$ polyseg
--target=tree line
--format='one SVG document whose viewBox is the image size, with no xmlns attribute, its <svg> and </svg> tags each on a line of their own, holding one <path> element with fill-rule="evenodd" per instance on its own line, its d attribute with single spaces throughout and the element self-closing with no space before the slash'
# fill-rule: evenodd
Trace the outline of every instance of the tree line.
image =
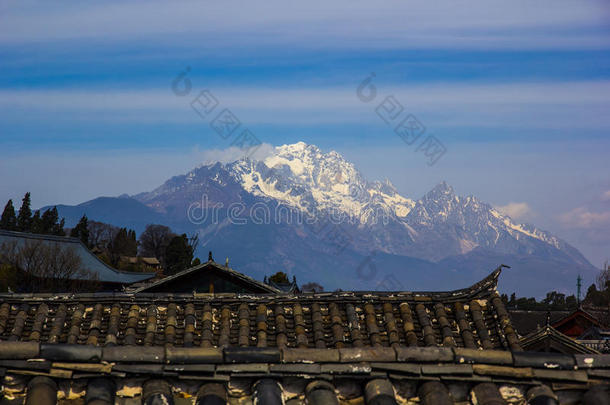
<svg viewBox="0 0 610 405">
<path fill-rule="evenodd" d="M 199 259 L 194 257 L 198 242 L 198 238 L 196 234 L 190 237 L 185 234 L 176 234 L 167 226 L 156 224 L 149 224 L 138 239 L 135 230 L 90 220 L 85 214 L 72 229 L 65 229 L 65 219 L 59 219 L 57 207 L 50 208 L 41 213 L 40 210 L 32 211 L 31 204 L 31 195 L 28 191 L 24 196 L 20 209 L 16 212 L 12 200 L 8 201 L 0 217 L 0 229 L 5 230 L 48 235 L 65 236 L 68 232 L 71 237 L 77 238 L 103 261 L 115 268 L 128 271 L 149 271 L 150 267 L 139 262 L 135 263 L 123 261 L 124 257 L 153 257 L 159 260 L 164 275 L 171 275 L 200 263 Z"/>
<path fill-rule="evenodd" d="M 501 295 L 502 300 L 508 309 L 525 310 L 565 311 L 571 311 L 577 309 L 578 303 L 576 295 L 567 295 L 556 291 L 552 291 L 547 293 L 545 298 L 539 301 L 532 297 L 517 297 L 515 293 L 511 293 L 510 297 L 506 294 Z"/>
<path fill-rule="evenodd" d="M 568 295 L 555 291 L 548 292 L 545 298 L 539 301 L 532 297 L 527 298 L 523 297 L 516 297 L 515 292 L 509 297 L 505 294 L 501 295 L 502 300 L 509 309 L 530 310 L 545 310 L 549 311 L 554 310 L 572 311 L 578 308 L 578 305 L 609 308 L 610 304 L 610 267 L 606 262 L 597 277 L 597 282 L 590 285 L 587 290 L 584 298 L 580 303 L 575 295 Z"/>
<path fill-rule="evenodd" d="M 606 262 L 597 277 L 597 284 L 591 284 L 587 290 L 585 302 L 593 306 L 606 308 L 610 307 L 610 265 Z"/>
<path fill-rule="evenodd" d="M 13 205 L 13 201 L 9 200 L 6 205 L 0 218 L 0 229 L 12 231 L 17 231 L 29 233 L 46 234 L 50 235 L 65 236 L 64 226 L 66 221 L 63 218 L 59 220 L 57 208 L 55 207 L 45 210 L 42 214 L 39 209 L 33 213 L 31 207 L 31 195 L 28 191 L 22 200 L 22 204 L 17 214 Z"/>
<path fill-rule="evenodd" d="M 171 275 L 195 265 L 200 264 L 200 260 L 194 256 L 198 243 L 198 234 L 189 237 L 185 234 L 176 234 L 167 226 L 149 223 L 138 239 L 135 230 L 119 227 L 96 221 L 91 221 L 84 215 L 71 231 L 70 235 L 79 239 L 90 249 L 96 253 L 101 260 L 118 269 L 128 271 L 150 271 L 147 264 L 126 262 L 121 259 L 128 257 L 148 257 L 158 259 L 165 275 Z"/>
</svg>

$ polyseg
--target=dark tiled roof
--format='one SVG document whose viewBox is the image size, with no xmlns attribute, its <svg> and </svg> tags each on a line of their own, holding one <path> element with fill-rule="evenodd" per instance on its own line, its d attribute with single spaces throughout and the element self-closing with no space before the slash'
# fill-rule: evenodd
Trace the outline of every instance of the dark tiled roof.
<svg viewBox="0 0 610 405">
<path fill-rule="evenodd" d="M 147 292 L 148 290 L 161 288 L 166 284 L 173 282 L 197 272 L 206 271 L 210 268 L 212 268 L 217 271 L 224 273 L 229 277 L 237 279 L 249 286 L 254 290 L 269 293 L 276 294 L 281 292 L 280 290 L 264 283 L 256 280 L 242 273 L 236 271 L 229 267 L 221 265 L 211 260 L 207 262 L 182 271 L 175 274 L 153 282 L 141 284 L 139 283 L 132 288 L 127 289 L 128 292 L 139 293 Z"/>
<path fill-rule="evenodd" d="M 536 331 L 529 334 L 521 339 L 521 345 L 525 350 L 536 351 L 544 349 L 545 350 L 558 351 L 564 353 L 595 354 L 599 354 L 599 352 L 581 344 L 560 332 L 551 326 L 546 326 Z"/>
<path fill-rule="evenodd" d="M 579 401 L 583 396 L 608 395 L 597 387 L 610 381 L 610 356 L 523 352 L 495 286 L 500 269 L 468 289 L 445 292 L 355 292 L 295 295 L 260 294 L 179 295 L 165 294 L 0 295 L 0 375 L 4 375 L 3 394 L 15 397 L 24 395 L 51 398 L 110 398 L 107 403 L 114 403 L 113 396 L 165 400 L 173 396 L 207 398 L 211 403 L 322 404 L 355 403 L 380 404 L 413 403 L 418 398 L 425 404 L 469 403 L 474 397 L 479 404 L 497 404 L 545 397 Z"/>
<path fill-rule="evenodd" d="M 597 327 L 593 326 L 585 331 L 579 338 L 580 339 L 609 339 L 610 341 L 610 330 Z"/>
<path fill-rule="evenodd" d="M 562 326 L 571 320 L 580 317 L 588 320 L 592 325 L 597 326 L 602 326 L 601 322 L 594 316 L 583 309 L 579 308 L 563 318 L 556 321 L 552 322 L 553 327 L 558 328 Z"/>
<path fill-rule="evenodd" d="M 0 340 L 26 340 L 59 343 L 139 345 L 214 346 L 302 347 L 331 348 L 354 347 L 437 346 L 495 349 L 519 349 L 519 341 L 510 324 L 507 313 L 495 289 L 500 270 L 470 288 L 449 292 L 426 293 L 406 292 L 385 293 L 365 292 L 348 292 L 292 295 L 260 294 L 131 294 L 21 295 L 11 294 L 0 296 Z"/>
<path fill-rule="evenodd" d="M 570 314 L 570 311 L 555 311 L 533 310 L 518 310 L 508 309 L 511 322 L 516 331 L 521 337 L 534 332 L 547 325 L 547 317 L 549 319 L 550 324 L 562 319 Z"/>
<path fill-rule="evenodd" d="M 149 279 L 155 276 L 155 273 L 127 272 L 117 270 L 109 266 L 89 251 L 89 250 L 80 240 L 76 238 L 34 234 L 0 230 L 0 246 L 4 243 L 16 243 L 20 245 L 37 242 L 48 244 L 58 244 L 68 249 L 73 249 L 81 260 L 83 268 L 96 275 L 99 282 L 112 283 L 128 284 Z"/>
<path fill-rule="evenodd" d="M 295 281 L 287 283 L 276 283 L 270 280 L 269 279 L 266 283 L 266 284 L 284 293 L 297 293 L 298 291 L 298 287 L 296 282 Z"/>
<path fill-rule="evenodd" d="M 440 347 L 353 348 L 333 349 L 264 348 L 166 347 L 41 344 L 37 342 L 8 342 L 0 346 L 0 370 L 5 375 L 3 383 L 4 394 L 13 397 L 48 394 L 52 399 L 68 397 L 72 399 L 97 395 L 144 398 L 197 397 L 216 395 L 223 401 L 209 403 L 260 403 L 269 404 L 294 403 L 325 404 L 356 403 L 399 404 L 414 403 L 418 396 L 423 404 L 471 403 L 475 396 L 478 404 L 524 403 L 526 398 L 535 403 L 534 399 L 554 398 L 563 403 L 606 403 L 610 378 L 610 355 L 568 355 L 556 353 L 519 352 Z M 584 398 L 599 394 L 603 402 L 587 402 Z"/>
</svg>

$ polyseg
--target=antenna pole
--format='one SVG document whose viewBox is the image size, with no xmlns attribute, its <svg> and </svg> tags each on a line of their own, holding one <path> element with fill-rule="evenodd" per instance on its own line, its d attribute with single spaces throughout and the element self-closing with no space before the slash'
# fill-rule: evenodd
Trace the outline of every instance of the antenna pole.
<svg viewBox="0 0 610 405">
<path fill-rule="evenodd" d="M 580 306 L 581 289 L 582 283 L 582 279 L 580 275 L 580 273 L 577 278 L 577 304 L 579 308 Z"/>
</svg>

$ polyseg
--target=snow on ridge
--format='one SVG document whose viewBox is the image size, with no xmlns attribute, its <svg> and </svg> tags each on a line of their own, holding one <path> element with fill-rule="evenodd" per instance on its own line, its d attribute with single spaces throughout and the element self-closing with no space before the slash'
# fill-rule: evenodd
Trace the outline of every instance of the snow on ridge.
<svg viewBox="0 0 610 405">
<path fill-rule="evenodd" d="M 498 212 L 496 209 L 492 208 L 489 212 L 498 219 L 510 230 L 520 233 L 539 240 L 551 245 L 560 250 L 560 244 L 557 238 L 535 228 L 531 231 L 524 228 L 526 226 L 523 224 L 518 224 L 513 222 L 511 218 Z M 518 236 L 515 237 L 518 239 Z"/>
<path fill-rule="evenodd" d="M 239 172 L 238 178 L 246 191 L 261 196 L 273 198 L 295 207 L 311 206 L 308 202 L 313 202 L 318 210 L 337 210 L 351 217 L 360 218 L 364 223 L 371 219 L 370 204 L 375 203 L 378 211 L 392 213 L 399 217 L 405 217 L 416 203 L 400 195 L 391 183 L 383 184 L 378 182 L 368 183 L 353 164 L 347 161 L 335 150 L 324 154 L 317 146 L 299 142 L 295 144 L 278 146 L 271 155 L 265 158 L 262 172 L 257 169 L 257 165 L 253 162 L 248 166 L 236 162 Z M 294 195 L 293 188 L 281 189 L 287 185 L 302 187 L 305 192 Z M 285 178 L 282 185 L 277 178 L 276 174 Z M 306 202 L 307 197 L 313 200 Z"/>
<path fill-rule="evenodd" d="M 309 212 L 313 209 L 319 212 L 340 213 L 357 220 L 363 225 L 373 225 L 386 220 L 388 215 L 405 228 L 412 239 L 445 224 L 459 227 L 463 233 L 458 242 L 460 253 L 466 253 L 480 246 L 494 246 L 503 242 L 500 236 L 508 234 L 512 238 L 527 243 L 527 239 L 533 238 L 561 250 L 563 245 L 560 240 L 548 233 L 524 224 L 518 224 L 489 205 L 472 196 L 461 197 L 456 195 L 452 187 L 444 181 L 440 183 L 419 200 L 415 201 L 400 194 L 388 180 L 368 182 L 352 163 L 347 161 L 337 151 L 324 152 L 314 145 L 299 143 L 277 146 L 263 161 L 244 159 L 220 166 L 250 194 L 275 200 L 293 208 Z M 187 177 L 187 181 L 196 181 L 191 172 Z M 216 175 L 214 181 L 222 181 L 222 176 Z"/>
</svg>

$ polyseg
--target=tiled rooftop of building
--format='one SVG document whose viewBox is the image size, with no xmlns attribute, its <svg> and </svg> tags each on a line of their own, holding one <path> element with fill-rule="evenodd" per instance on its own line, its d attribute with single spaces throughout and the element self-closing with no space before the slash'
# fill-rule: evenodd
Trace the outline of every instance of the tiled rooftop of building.
<svg viewBox="0 0 610 405">
<path fill-rule="evenodd" d="M 204 404 L 282 404 L 381 404 L 524 403 L 526 399 L 576 403 L 607 399 L 607 387 L 610 380 L 610 356 L 523 352 L 496 288 L 500 268 L 470 288 L 447 292 L 350 292 L 294 295 L 198 294 L 153 294 L 3 295 L 0 299 L 0 374 L 4 375 L 3 394 L 18 401 L 26 397 L 41 404 L 52 403 L 58 398 L 93 403 L 137 403 L 156 400 L 171 403 L 173 397 Z"/>
<path fill-rule="evenodd" d="M 0 296 L 0 339 L 12 341 L 33 340 L 46 343 L 143 345 L 150 346 L 170 344 L 176 346 L 230 346 L 339 348 L 352 347 L 437 346 L 495 349 L 519 349 L 519 344 L 503 304 L 495 289 L 499 268 L 485 279 L 469 288 L 450 292 L 422 293 L 409 292 L 387 293 L 365 292 L 348 292 L 298 295 L 254 294 L 83 294 L 72 295 L 32 294 Z"/>
</svg>

